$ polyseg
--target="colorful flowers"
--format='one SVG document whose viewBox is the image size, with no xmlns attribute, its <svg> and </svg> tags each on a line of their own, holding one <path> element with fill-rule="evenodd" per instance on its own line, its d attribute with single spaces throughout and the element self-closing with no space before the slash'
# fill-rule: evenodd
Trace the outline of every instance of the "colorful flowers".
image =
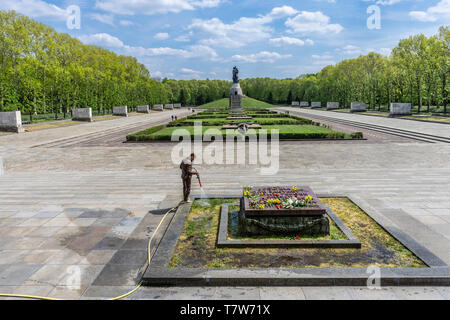
<svg viewBox="0 0 450 320">
<path fill-rule="evenodd" d="M 269 198 L 271 199 L 267 199 L 266 204 L 269 206 L 278 205 L 282 202 L 281 201 L 280 199 L 275 199 Z"/>
<path fill-rule="evenodd" d="M 243 195 L 247 204 L 251 209 L 262 210 L 274 209 L 279 210 L 285 209 L 288 210 L 299 209 L 317 206 L 312 196 L 307 193 L 301 188 L 295 186 L 293 187 L 249 187 L 245 186 L 243 191 Z"/>
</svg>

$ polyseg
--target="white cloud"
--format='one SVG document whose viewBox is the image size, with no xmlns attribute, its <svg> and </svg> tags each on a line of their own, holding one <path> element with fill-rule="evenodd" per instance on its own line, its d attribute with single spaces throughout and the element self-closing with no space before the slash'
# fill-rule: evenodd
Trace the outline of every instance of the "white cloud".
<svg viewBox="0 0 450 320">
<path fill-rule="evenodd" d="M 84 44 L 95 45 L 110 48 L 117 49 L 126 54 L 138 57 L 172 56 L 188 59 L 191 58 L 197 58 L 212 61 L 219 61 L 221 60 L 215 50 L 207 46 L 199 45 L 190 46 L 185 49 L 176 49 L 167 47 L 153 48 L 135 47 L 126 45 L 118 38 L 106 33 L 101 33 L 97 34 L 80 36 L 79 38 Z"/>
<path fill-rule="evenodd" d="M 343 49 L 340 48 L 336 49 L 336 52 L 343 53 L 341 54 L 356 56 L 369 54 L 370 52 L 374 52 L 387 56 L 391 55 L 392 49 L 388 48 L 381 48 L 377 49 L 371 48 L 363 48 L 353 45 L 347 45 L 342 48 Z"/>
<path fill-rule="evenodd" d="M 102 23 L 114 26 L 114 17 L 113 15 L 109 15 L 96 13 L 93 13 L 88 16 L 91 18 Z"/>
<path fill-rule="evenodd" d="M 135 24 L 131 21 L 127 20 L 120 20 L 120 25 L 125 26 L 130 26 Z"/>
<path fill-rule="evenodd" d="M 168 33 L 157 33 L 154 37 L 155 39 L 160 40 L 166 40 L 170 38 L 168 37 L 170 37 Z"/>
<path fill-rule="evenodd" d="M 376 5 L 393 5 L 401 2 L 404 0 L 362 0 L 365 2 L 375 2 Z"/>
<path fill-rule="evenodd" d="M 190 40 L 190 36 L 188 35 L 181 35 L 176 38 L 174 40 L 178 42 L 189 42 Z"/>
<path fill-rule="evenodd" d="M 5 10 L 14 10 L 29 17 L 34 18 L 46 18 L 55 20 L 62 21 L 66 20 L 69 15 L 67 11 L 55 5 L 46 2 L 41 0 L 0 0 L 0 9 Z"/>
<path fill-rule="evenodd" d="M 325 54 L 323 55 L 312 55 L 313 61 L 313 65 L 321 66 L 324 67 L 328 65 L 333 65 L 337 63 L 334 61 L 334 57 L 329 54 Z"/>
<path fill-rule="evenodd" d="M 319 11 L 315 12 L 302 11 L 302 12 L 293 18 L 288 19 L 285 24 L 290 30 L 290 32 L 298 34 L 304 34 L 317 33 L 321 34 L 340 33 L 343 29 L 342 25 L 336 24 L 330 24 L 330 18 Z"/>
<path fill-rule="evenodd" d="M 230 24 L 226 24 L 216 17 L 209 20 L 194 19 L 192 23 L 188 28 L 191 32 L 196 32 L 206 37 L 199 42 L 204 45 L 231 48 L 241 47 L 249 43 L 265 40 L 271 37 L 273 30 L 268 24 L 279 18 L 290 16 L 297 13 L 297 11 L 291 7 L 284 6 L 282 7 L 274 8 L 269 14 L 260 16 L 255 18 L 242 17 L 238 20 Z"/>
<path fill-rule="evenodd" d="M 450 0 L 442 0 L 436 5 L 429 8 L 425 11 L 413 11 L 408 14 L 414 19 L 423 22 L 435 22 L 441 19 L 446 20 L 450 19 Z"/>
<path fill-rule="evenodd" d="M 81 41 L 85 44 L 89 45 L 93 45 L 112 48 L 122 48 L 124 47 L 124 43 L 119 39 L 106 33 L 98 33 L 100 34 L 87 35 L 83 35 L 78 37 L 80 41 Z"/>
<path fill-rule="evenodd" d="M 296 38 L 288 37 L 281 37 L 279 38 L 274 38 L 269 41 L 272 45 L 276 46 L 280 46 L 285 44 L 287 45 L 291 45 L 304 46 L 305 44 L 312 45 L 315 43 L 310 39 L 308 39 L 304 41 L 300 39 Z"/>
<path fill-rule="evenodd" d="M 205 73 L 203 72 L 187 68 L 183 68 L 179 71 L 183 76 L 185 78 L 193 78 L 198 79 Z"/>
<path fill-rule="evenodd" d="M 273 63 L 277 60 L 290 58 L 293 56 L 289 54 L 287 55 L 283 55 L 276 52 L 271 52 L 263 51 L 256 54 L 244 55 L 234 55 L 232 58 L 233 61 L 252 63 L 264 62 L 267 63 Z"/>
<path fill-rule="evenodd" d="M 95 7 L 108 12 L 117 14 L 126 15 L 142 14 L 149 15 L 171 13 L 177 13 L 188 10 L 194 10 L 197 8 L 209 8 L 218 6 L 225 0 L 152 0 L 148 1 L 144 0 L 97 0 Z"/>
</svg>

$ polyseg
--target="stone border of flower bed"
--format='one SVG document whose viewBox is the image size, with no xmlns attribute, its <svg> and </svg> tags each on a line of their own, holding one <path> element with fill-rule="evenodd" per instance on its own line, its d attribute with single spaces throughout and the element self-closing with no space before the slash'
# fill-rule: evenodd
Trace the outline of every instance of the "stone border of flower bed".
<svg viewBox="0 0 450 320">
<path fill-rule="evenodd" d="M 187 203 L 180 206 L 167 229 L 142 279 L 144 286 L 299 286 L 367 286 L 369 277 L 375 275 L 366 268 L 302 268 L 282 269 L 278 268 L 252 269 L 207 269 L 185 268 L 168 268 L 169 264 L 176 247 L 186 219 L 189 215 L 192 203 Z M 439 258 L 404 232 L 397 228 L 392 222 L 356 196 L 351 194 L 338 195 L 332 194 L 318 194 L 318 198 L 332 198 L 347 197 L 373 219 L 392 236 L 427 264 L 429 268 L 379 268 L 380 286 L 450 286 L 450 267 Z M 220 195 L 209 195 L 209 198 L 228 199 L 239 199 L 241 195 L 224 196 Z M 415 223 L 414 219 L 409 216 L 403 217 L 404 223 Z M 200 196 L 192 196 L 192 200 L 200 199 Z"/>
<path fill-rule="evenodd" d="M 323 204 L 329 217 L 334 221 L 339 229 L 344 233 L 348 240 L 266 240 L 228 240 L 228 231 L 229 209 L 230 206 L 238 206 L 241 204 L 223 204 L 221 208 L 218 234 L 217 247 L 222 248 L 350 248 L 361 249 L 361 243 L 329 207 Z"/>
</svg>

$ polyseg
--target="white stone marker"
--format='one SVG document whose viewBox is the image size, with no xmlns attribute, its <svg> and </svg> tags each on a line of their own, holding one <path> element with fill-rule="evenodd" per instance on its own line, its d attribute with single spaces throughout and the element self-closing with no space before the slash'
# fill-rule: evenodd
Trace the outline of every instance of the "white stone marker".
<svg viewBox="0 0 450 320">
<path fill-rule="evenodd" d="M 0 131 L 6 131 L 20 133 L 26 132 L 25 131 L 22 125 L 21 112 L 19 111 L 13 111 L 11 112 L 0 112 Z"/>
<path fill-rule="evenodd" d="M 334 110 L 339 109 L 339 102 L 328 102 L 327 105 L 327 110 Z"/>
<path fill-rule="evenodd" d="M 118 107 L 113 107 L 113 115 L 117 116 L 121 116 L 128 117 L 128 110 L 127 106 L 116 106 Z"/>
<path fill-rule="evenodd" d="M 309 107 L 309 102 L 302 101 L 301 103 L 300 101 L 300 107 Z"/>
<path fill-rule="evenodd" d="M 352 102 L 351 105 L 351 111 L 352 113 L 357 112 L 365 112 L 367 111 L 366 106 L 366 104 L 362 102 Z"/>
<path fill-rule="evenodd" d="M 137 112 L 140 113 L 148 113 L 146 114 L 150 113 L 149 106 L 147 105 L 143 105 L 141 106 L 137 106 Z"/>
<path fill-rule="evenodd" d="M 292 105 L 293 107 L 298 106 L 300 106 L 300 102 L 298 101 L 292 101 Z"/>
<path fill-rule="evenodd" d="M 182 106 L 179 102 L 178 104 L 174 104 L 174 108 L 176 108 L 180 109 Z"/>
<path fill-rule="evenodd" d="M 413 115 L 412 114 L 412 110 L 411 103 L 391 103 L 390 106 L 390 117 L 403 116 Z"/>
<path fill-rule="evenodd" d="M 164 107 L 162 104 L 156 104 L 158 105 L 154 105 L 152 109 L 156 111 L 163 111 Z"/>
<path fill-rule="evenodd" d="M 92 108 L 74 108 L 72 111 L 72 120 L 75 121 L 83 121 L 92 122 L 93 120 L 92 112 Z"/>
<path fill-rule="evenodd" d="M 312 102 L 311 104 L 311 108 L 321 108 L 322 106 L 321 102 Z"/>
<path fill-rule="evenodd" d="M 174 105 L 172 104 L 166 104 L 165 106 L 164 104 L 164 109 L 173 110 L 174 109 Z"/>
</svg>

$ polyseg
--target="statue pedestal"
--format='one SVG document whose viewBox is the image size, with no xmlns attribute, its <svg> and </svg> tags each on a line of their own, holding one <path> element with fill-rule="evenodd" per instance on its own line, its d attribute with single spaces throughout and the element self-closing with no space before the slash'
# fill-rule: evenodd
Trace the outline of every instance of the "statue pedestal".
<svg viewBox="0 0 450 320">
<path fill-rule="evenodd" d="M 230 103 L 231 113 L 241 113 L 243 112 L 242 107 L 242 103 L 243 93 L 239 83 L 234 83 L 230 91 Z"/>
</svg>

